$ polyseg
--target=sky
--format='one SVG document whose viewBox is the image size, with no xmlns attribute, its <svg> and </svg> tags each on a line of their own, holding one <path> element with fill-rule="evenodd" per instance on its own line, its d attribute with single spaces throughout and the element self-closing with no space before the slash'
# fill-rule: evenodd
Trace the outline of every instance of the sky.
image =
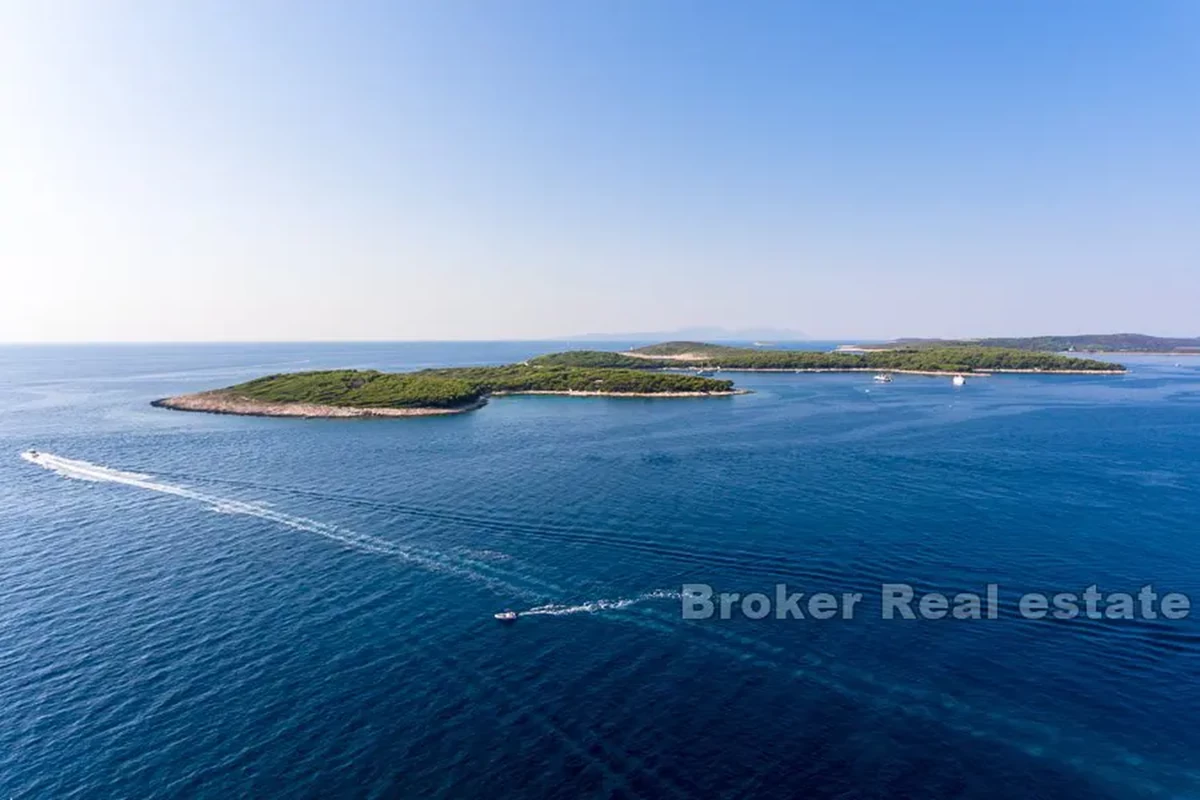
<svg viewBox="0 0 1200 800">
<path fill-rule="evenodd" d="M 746 3 L 619 0 L 440 0 L 387 2 L 0 0 L 0 342 L 528 339 L 701 326 L 792 328 L 816 339 L 1136 332 L 1200 336 L 1200 2 L 1147 0 L 838 0 Z"/>
</svg>

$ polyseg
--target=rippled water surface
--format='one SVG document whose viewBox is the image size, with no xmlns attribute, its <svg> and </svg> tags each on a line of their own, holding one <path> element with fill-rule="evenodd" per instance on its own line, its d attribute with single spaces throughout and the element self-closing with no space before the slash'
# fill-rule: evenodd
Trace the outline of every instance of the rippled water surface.
<svg viewBox="0 0 1200 800">
<path fill-rule="evenodd" d="M 394 368 L 514 361 L 555 347 L 542 343 L 0 347 L 0 797 L 431 797 L 1200 798 L 1200 625 L 1194 620 L 1028 621 L 1015 612 L 1023 591 L 1196 591 L 1200 566 L 1200 360 L 1132 356 L 1127 377 L 1011 376 L 974 380 L 957 390 L 947 380 L 904 376 L 879 387 L 863 375 L 734 375 L 753 395 L 695 400 L 508 397 L 461 417 L 390 420 L 288 420 L 188 414 L 149 407 L 154 397 L 221 386 L 271 372 L 339 366 Z M 854 620 L 682 620 L 677 592 L 690 581 L 724 591 L 863 592 Z M 882 621 L 878 587 L 887 581 L 953 594 L 1001 585 L 997 620 Z M 528 613 L 508 627 L 491 618 L 506 606 Z"/>
</svg>

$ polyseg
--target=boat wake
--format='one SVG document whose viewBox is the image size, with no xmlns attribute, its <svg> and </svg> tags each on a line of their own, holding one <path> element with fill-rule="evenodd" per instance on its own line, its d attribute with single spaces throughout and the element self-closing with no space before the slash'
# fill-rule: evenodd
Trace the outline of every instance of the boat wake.
<svg viewBox="0 0 1200 800">
<path fill-rule="evenodd" d="M 560 587 L 536 577 L 518 574 L 509 569 L 497 576 L 494 562 L 508 562 L 508 555 L 492 550 L 469 551 L 463 556 L 454 556 L 401 545 L 382 538 L 359 533 L 305 517 L 283 513 L 264 504 L 223 497 L 178 484 L 164 482 L 148 474 L 114 469 L 87 462 L 30 450 L 20 454 L 24 460 L 67 478 L 98 483 L 114 483 L 195 501 L 218 513 L 251 516 L 322 536 L 363 551 L 397 557 L 421 567 L 440 572 L 447 572 L 485 584 L 504 594 L 522 596 L 531 601 L 544 600 L 549 592 L 564 594 Z M 530 714 L 538 724 L 560 739 L 571 752 L 593 765 L 609 780 L 628 789 L 631 796 L 638 796 L 630 788 L 631 782 L 649 780 L 676 796 L 688 796 L 673 781 L 652 768 L 636 766 L 627 753 L 584 741 L 554 720 L 552 716 L 535 711 Z M 677 596 L 675 592 L 659 591 L 615 601 L 603 600 L 575 605 L 541 605 L 521 614 L 565 614 L 621 608 L 646 599 Z M 440 659 L 447 668 L 461 670 L 455 659 Z M 488 692 L 504 691 L 495 681 L 486 681 Z M 512 581 L 539 586 L 540 592 L 514 585 Z M 479 681 L 479 673 L 467 673 L 463 680 Z"/>
<path fill-rule="evenodd" d="M 383 538 L 357 532 L 347 528 L 279 511 L 266 504 L 219 496 L 178 484 L 164 482 L 149 474 L 119 470 L 88 462 L 31 450 L 20 454 L 24 460 L 67 478 L 92 482 L 118 484 L 199 502 L 215 513 L 247 516 L 269 521 L 292 529 L 316 534 L 358 550 L 397 558 L 429 571 L 452 574 L 490 587 L 500 593 L 535 601 L 544 600 L 550 595 L 544 590 L 536 590 L 516 585 L 511 581 L 536 582 L 531 576 L 499 574 L 487 564 L 475 560 L 418 547 L 402 545 Z"/>
<path fill-rule="evenodd" d="M 666 590 L 651 591 L 633 597 L 610 600 L 604 599 L 573 604 L 549 604 L 544 601 L 568 593 L 563 587 L 530 574 L 524 574 L 503 563 L 508 558 L 494 551 L 480 551 L 468 554 L 450 554 L 420 547 L 404 545 L 376 536 L 360 533 L 347 528 L 280 511 L 264 503 L 235 499 L 197 490 L 185 485 L 163 481 L 150 474 L 114 469 L 86 461 L 30 450 L 20 454 L 24 460 L 67 478 L 92 482 L 118 484 L 199 502 L 215 513 L 249 516 L 278 524 L 296 530 L 313 533 L 358 550 L 396 558 L 433 572 L 446 573 L 485 585 L 503 595 L 542 603 L 518 614 L 522 616 L 557 616 L 619 610 L 644 601 L 658 599 L 678 599 L 679 593 Z"/>
<path fill-rule="evenodd" d="M 550 604 L 534 607 L 527 610 L 518 612 L 518 616 L 563 616 L 584 613 L 592 614 L 605 611 L 620 610 L 649 600 L 671 599 L 678 600 L 681 596 L 678 591 L 660 589 L 638 595 L 630 598 L 610 599 L 602 599 L 574 604 Z"/>
</svg>

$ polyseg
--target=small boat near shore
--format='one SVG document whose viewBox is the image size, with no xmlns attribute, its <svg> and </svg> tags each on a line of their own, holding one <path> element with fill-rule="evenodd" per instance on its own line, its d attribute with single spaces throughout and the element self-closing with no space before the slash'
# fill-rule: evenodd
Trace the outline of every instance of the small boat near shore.
<svg viewBox="0 0 1200 800">
<path fill-rule="evenodd" d="M 506 623 L 514 622 L 518 617 L 518 613 L 510 609 L 494 614 L 494 618 L 499 621 Z"/>
<path fill-rule="evenodd" d="M 887 373 L 879 373 L 874 376 L 874 381 L 878 383 L 889 383 L 893 381 L 893 379 L 891 375 Z"/>
<path fill-rule="evenodd" d="M 966 378 L 961 375 L 955 375 L 952 379 L 952 384 L 957 387 L 963 386 L 966 382 Z"/>
</svg>

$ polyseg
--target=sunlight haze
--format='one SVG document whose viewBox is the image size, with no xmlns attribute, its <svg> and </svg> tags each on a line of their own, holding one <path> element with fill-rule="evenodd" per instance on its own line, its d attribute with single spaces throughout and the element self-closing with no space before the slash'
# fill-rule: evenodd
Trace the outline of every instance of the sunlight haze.
<svg viewBox="0 0 1200 800">
<path fill-rule="evenodd" d="M 67 3 L 0 4 L 0 341 L 380 340 L 525 339 L 705 326 L 789 328 L 819 339 L 1124 332 L 1195 336 L 1200 283 L 1200 5 L 1184 2 L 694 4 L 690 3 Z"/>
</svg>

